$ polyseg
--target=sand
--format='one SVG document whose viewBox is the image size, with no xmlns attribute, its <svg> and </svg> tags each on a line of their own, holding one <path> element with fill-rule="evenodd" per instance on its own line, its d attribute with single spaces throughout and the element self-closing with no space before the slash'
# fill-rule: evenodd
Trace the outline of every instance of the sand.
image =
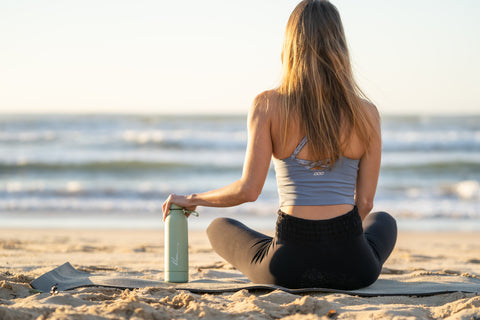
<svg viewBox="0 0 480 320">
<path fill-rule="evenodd" d="M 131 290 L 92 287 L 77 289 L 56 294 L 40 293 L 30 287 L 29 283 L 38 276 L 68 261 L 77 268 L 84 271 L 150 279 L 163 280 L 163 234 L 161 230 L 85 230 L 5 229 L 0 231 L 0 319 L 228 319 L 470 319 L 480 319 L 480 296 L 460 292 L 426 297 L 409 297 L 401 296 L 365 298 L 341 294 L 310 294 L 296 295 L 278 291 L 269 292 L 241 290 L 235 293 L 211 294 L 195 294 L 170 288 L 150 288 Z M 385 265 L 383 273 L 411 273 L 412 277 L 428 273 L 455 274 L 464 277 L 480 277 L 480 234 L 470 233 L 435 233 L 401 232 L 394 252 Z M 222 270 L 232 271 L 232 267 L 213 252 L 204 233 L 199 231 L 190 233 L 190 279 L 218 277 Z"/>
</svg>

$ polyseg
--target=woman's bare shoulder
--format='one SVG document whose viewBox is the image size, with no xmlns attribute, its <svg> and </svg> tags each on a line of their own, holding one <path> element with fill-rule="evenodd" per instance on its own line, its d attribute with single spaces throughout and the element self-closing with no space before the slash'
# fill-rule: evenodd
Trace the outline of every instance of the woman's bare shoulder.
<svg viewBox="0 0 480 320">
<path fill-rule="evenodd" d="M 252 104 L 251 112 L 259 113 L 259 112 L 265 115 L 272 116 L 276 115 L 278 113 L 278 109 L 279 95 L 276 90 L 269 90 L 261 93 L 256 96 Z"/>
<path fill-rule="evenodd" d="M 278 104 L 280 97 L 279 93 L 275 90 L 268 90 L 262 92 L 256 96 L 254 100 L 254 104 L 262 104 L 270 107 L 275 105 Z"/>
<path fill-rule="evenodd" d="M 380 132 L 380 126 L 381 121 L 380 114 L 376 106 L 370 101 L 366 99 L 362 99 L 362 109 L 364 113 L 364 114 L 373 127 L 377 134 Z"/>
<path fill-rule="evenodd" d="M 380 119 L 380 115 L 378 110 L 376 106 L 370 101 L 366 99 L 362 99 L 362 106 L 364 111 L 368 117 L 372 120 L 378 120 Z"/>
</svg>

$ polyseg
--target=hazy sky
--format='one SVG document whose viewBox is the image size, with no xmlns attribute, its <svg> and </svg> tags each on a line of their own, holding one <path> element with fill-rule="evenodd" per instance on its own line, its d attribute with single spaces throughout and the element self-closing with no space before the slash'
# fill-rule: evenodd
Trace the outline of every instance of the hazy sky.
<svg viewBox="0 0 480 320">
<path fill-rule="evenodd" d="M 0 112 L 124 112 L 128 113 L 225 112 L 245 113 L 257 93 L 277 86 L 280 76 L 280 53 L 284 30 L 288 17 L 298 1 L 280 0 L 244 0 L 240 1 L 208 0 L 167 1 L 163 0 L 0 0 Z M 383 113 L 480 113 L 480 0 L 408 0 L 396 1 L 374 0 L 338 0 L 333 2 L 339 9 L 342 16 L 357 78 L 362 87 Z"/>
</svg>

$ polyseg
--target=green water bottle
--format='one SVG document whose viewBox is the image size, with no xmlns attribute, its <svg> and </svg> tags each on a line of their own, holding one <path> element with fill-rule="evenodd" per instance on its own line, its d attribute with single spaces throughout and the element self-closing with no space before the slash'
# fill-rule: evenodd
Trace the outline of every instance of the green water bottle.
<svg viewBox="0 0 480 320">
<path fill-rule="evenodd" d="M 188 223 L 185 213 L 190 213 L 192 212 L 172 203 L 170 211 L 165 221 L 164 236 L 165 234 L 165 281 L 170 282 L 181 283 L 188 282 L 188 272 L 189 268 L 188 259 Z"/>
</svg>

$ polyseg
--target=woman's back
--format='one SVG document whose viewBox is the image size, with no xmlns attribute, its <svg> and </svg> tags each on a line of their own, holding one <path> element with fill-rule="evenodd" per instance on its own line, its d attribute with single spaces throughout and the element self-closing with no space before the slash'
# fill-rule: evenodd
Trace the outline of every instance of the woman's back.
<svg viewBox="0 0 480 320">
<path fill-rule="evenodd" d="M 353 166 L 359 163 L 366 152 L 365 144 L 356 132 L 344 127 L 339 129 L 340 135 L 343 142 L 340 156 L 348 164 L 342 167 L 338 166 L 329 169 L 312 167 L 312 169 L 322 169 L 326 172 L 332 172 L 330 180 L 326 181 L 325 176 L 317 170 L 312 170 L 312 176 L 316 175 L 315 180 L 309 179 L 310 187 L 312 183 L 325 184 L 324 189 L 333 189 L 332 179 L 338 179 L 334 174 L 340 175 L 344 178 L 341 184 L 354 184 L 351 192 L 352 200 L 344 198 L 343 203 L 331 204 L 321 198 L 330 196 L 324 191 L 320 194 L 316 205 L 310 205 L 308 200 L 303 203 L 296 202 L 294 206 L 290 200 L 289 204 L 281 203 L 281 210 L 286 213 L 298 217 L 308 219 L 326 219 L 335 217 L 352 210 L 354 203 L 353 195 L 357 176 L 352 174 Z M 285 129 L 282 125 L 283 112 L 281 94 L 273 90 L 265 93 L 263 101 L 267 104 L 271 119 L 271 134 L 274 160 L 277 170 L 277 179 L 285 180 L 285 170 L 278 172 L 280 167 L 282 168 L 289 165 L 282 163 L 290 161 L 290 167 L 295 166 L 295 161 L 291 161 L 292 156 L 299 144 L 305 137 L 305 131 L 300 119 L 293 117 L 289 118 L 287 130 L 289 135 L 285 136 Z M 313 158 L 311 154 L 308 141 L 294 157 L 304 162 L 323 160 Z M 378 123 L 378 114 L 375 107 L 365 101 L 363 108 L 364 115 L 373 123 Z M 332 196 L 332 202 L 342 202 L 342 198 L 337 200 Z M 280 195 L 282 199 L 282 186 L 279 180 Z M 340 170 L 347 171 L 348 177 L 341 173 Z M 292 173 L 300 172 L 293 167 Z M 294 185 L 293 190 L 301 189 Z M 337 190 L 330 190 L 334 195 Z M 379 132 L 373 136 L 380 137 Z M 290 199 L 296 195 L 289 195 Z M 377 141 L 373 145 L 381 143 Z M 296 177 L 291 177 L 294 181 Z"/>
<path fill-rule="evenodd" d="M 291 155 L 300 141 L 305 135 L 305 130 L 303 129 L 299 119 L 290 118 L 288 124 L 288 135 L 285 143 L 283 142 L 284 134 L 284 129 L 281 124 L 281 119 L 283 115 L 281 108 L 281 96 L 275 89 L 264 93 L 272 121 L 271 129 L 273 149 L 273 156 L 278 159 L 282 159 Z M 344 137 L 345 143 L 342 155 L 352 159 L 360 159 L 366 151 L 364 145 L 358 135 L 354 131 L 349 138 Z M 374 106 L 365 101 L 363 105 L 365 116 L 369 117 L 372 122 L 378 122 L 378 112 Z M 308 144 L 299 152 L 299 158 L 313 161 L 318 160 L 310 157 Z M 340 127 L 342 137 L 347 131 Z"/>
</svg>

